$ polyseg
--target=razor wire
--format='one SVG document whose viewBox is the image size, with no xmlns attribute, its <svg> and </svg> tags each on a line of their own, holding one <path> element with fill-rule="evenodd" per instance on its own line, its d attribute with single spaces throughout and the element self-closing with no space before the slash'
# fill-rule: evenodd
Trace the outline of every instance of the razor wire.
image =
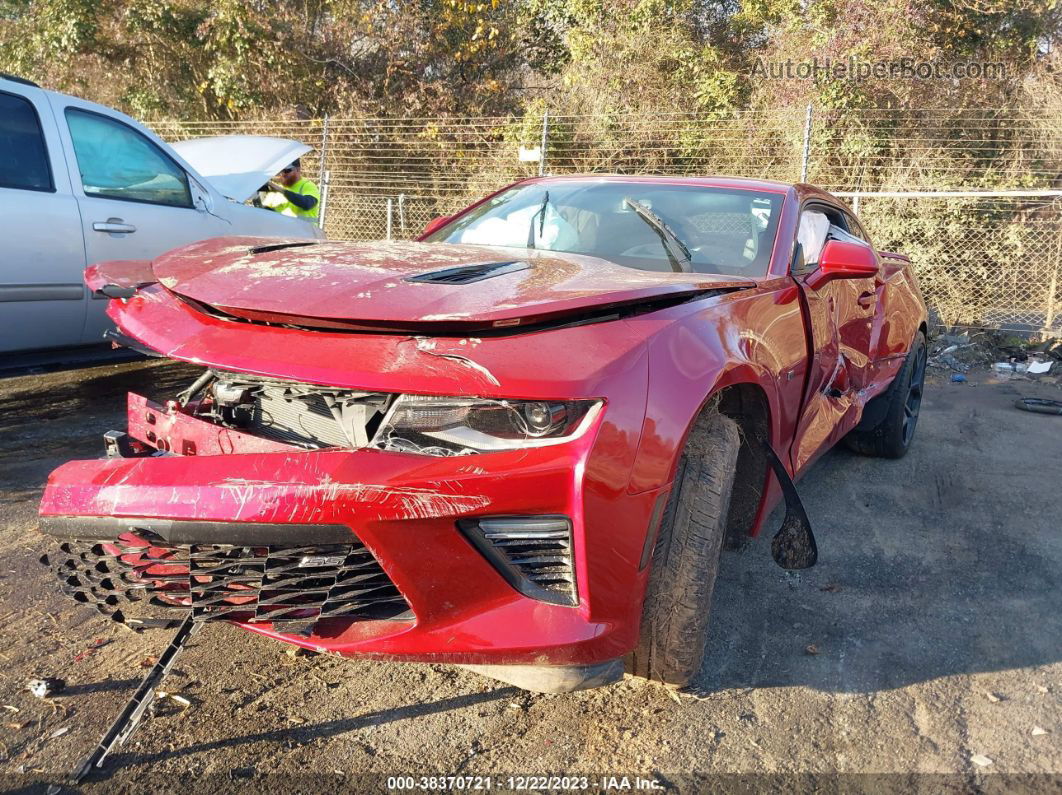
<svg viewBox="0 0 1062 795">
<path fill-rule="evenodd" d="M 1031 192 L 1062 188 L 1062 128 L 1051 118 L 1006 110 L 872 109 L 844 112 L 793 107 L 783 110 L 695 113 L 569 115 L 530 113 L 522 117 L 340 118 L 211 122 L 156 121 L 152 127 L 168 141 L 216 135 L 251 134 L 297 139 L 313 147 L 303 158 L 303 171 L 327 183 L 328 207 L 322 224 L 329 238 L 356 240 L 416 237 L 433 217 L 451 213 L 505 184 L 540 174 L 610 173 L 689 176 L 724 175 L 793 182 L 806 173 L 808 181 L 829 191 L 859 192 L 860 213 L 878 246 L 910 254 L 927 300 L 943 325 L 1062 332 L 1061 280 L 1062 198 L 1037 198 Z M 1025 191 L 1030 195 L 979 197 L 977 191 Z M 901 198 L 876 195 L 899 191 L 920 194 Z M 976 195 L 938 196 L 941 191 L 961 191 Z"/>
</svg>

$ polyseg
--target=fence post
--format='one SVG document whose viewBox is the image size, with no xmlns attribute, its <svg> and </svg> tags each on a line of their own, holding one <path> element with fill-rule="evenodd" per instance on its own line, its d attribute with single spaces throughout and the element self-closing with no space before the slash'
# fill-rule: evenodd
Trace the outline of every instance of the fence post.
<svg viewBox="0 0 1062 795">
<path fill-rule="evenodd" d="M 543 118 L 540 148 L 540 154 L 538 172 L 538 176 L 543 176 L 545 171 L 546 153 L 548 142 L 548 133 L 549 115 L 548 110 L 545 110 Z"/>
<path fill-rule="evenodd" d="M 319 227 L 323 230 L 325 229 L 325 222 L 328 205 L 329 188 L 330 180 L 330 171 L 325 170 L 323 174 L 321 191 L 321 195 L 318 222 Z"/>
<path fill-rule="evenodd" d="M 326 175 L 326 165 L 327 151 L 329 139 L 329 115 L 325 114 L 323 121 L 322 131 L 321 136 L 320 153 L 319 181 L 323 183 Z"/>
<path fill-rule="evenodd" d="M 854 213 L 858 216 L 860 209 L 860 193 L 855 193 L 852 198 L 852 209 Z"/>
<path fill-rule="evenodd" d="M 1050 279 L 1046 304 L 1044 331 L 1044 337 L 1058 336 L 1053 328 L 1056 311 L 1056 295 L 1059 273 L 1062 269 L 1062 234 L 1056 236 L 1054 268 Z"/>
<path fill-rule="evenodd" d="M 405 193 L 399 193 L 398 200 L 399 227 L 400 235 L 404 238 L 406 234 Z"/>
<path fill-rule="evenodd" d="M 386 239 L 390 241 L 392 238 L 392 225 L 393 203 L 393 199 L 388 196 L 386 203 Z"/>
<path fill-rule="evenodd" d="M 810 154 L 810 148 L 812 129 L 812 104 L 809 103 L 806 110 L 802 157 L 801 178 L 801 182 L 806 183 L 808 176 L 808 170 Z"/>
</svg>

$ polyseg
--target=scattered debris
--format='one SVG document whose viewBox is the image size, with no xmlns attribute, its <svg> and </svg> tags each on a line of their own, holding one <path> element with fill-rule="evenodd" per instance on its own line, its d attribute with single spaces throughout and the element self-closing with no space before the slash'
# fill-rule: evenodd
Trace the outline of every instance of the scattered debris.
<svg viewBox="0 0 1062 795">
<path fill-rule="evenodd" d="M 993 764 L 993 760 L 981 754 L 975 754 L 970 757 L 970 761 L 978 766 L 985 767 L 989 766 Z"/>
<path fill-rule="evenodd" d="M 57 729 L 51 733 L 50 738 L 56 738 L 61 736 L 65 734 L 70 730 L 70 726 L 64 726 Z"/>
<path fill-rule="evenodd" d="M 819 590 L 823 592 L 834 593 L 839 592 L 843 589 L 836 583 L 829 583 L 819 588 Z"/>
<path fill-rule="evenodd" d="M 110 639 L 100 638 L 96 638 L 87 648 L 75 655 L 73 659 L 75 663 L 81 662 L 82 661 L 91 655 L 98 649 L 110 643 Z"/>
<path fill-rule="evenodd" d="M 670 698 L 679 704 L 682 704 L 682 700 L 680 695 L 677 690 L 669 687 L 665 689 Z"/>
<path fill-rule="evenodd" d="M 1028 368 L 1027 364 L 1023 362 L 996 362 L 992 368 L 998 372 L 1024 374 Z"/>
<path fill-rule="evenodd" d="M 1002 697 L 990 691 L 986 693 L 986 697 L 990 702 L 995 703 L 999 702 L 999 701 L 1003 700 Z"/>
<path fill-rule="evenodd" d="M 812 643 L 807 645 L 804 650 L 806 655 L 816 655 L 820 654 L 820 651 L 816 644 Z"/>
<path fill-rule="evenodd" d="M 318 652 L 302 647 L 294 646 L 290 646 L 285 649 L 285 654 L 292 657 L 313 657 L 318 655 Z"/>
<path fill-rule="evenodd" d="M 1032 375 L 1041 375 L 1048 372 L 1055 360 L 1062 360 L 1062 340 L 1052 339 L 1041 342 L 1034 342 L 1015 334 L 1001 331 L 984 330 L 976 333 L 942 333 L 931 341 L 928 362 L 930 367 L 951 371 L 958 374 L 966 374 L 974 367 L 991 367 L 1002 378 Z M 952 379 L 959 384 L 963 382 L 958 379 Z"/>
<path fill-rule="evenodd" d="M 954 373 L 951 377 L 951 382 L 956 383 L 963 383 L 967 382 L 967 378 L 964 374 L 960 373 Z"/>
<path fill-rule="evenodd" d="M 66 684 L 65 680 L 58 678 L 43 678 L 30 680 L 27 684 L 27 688 L 36 698 L 47 698 L 62 692 L 66 689 Z"/>
<path fill-rule="evenodd" d="M 1015 401 L 1015 406 L 1020 409 L 1031 412 L 1055 415 L 1062 415 L 1062 401 L 1037 398 L 1021 398 Z"/>
<path fill-rule="evenodd" d="M 17 713 L 21 711 L 18 707 L 12 705 L 4 704 L 3 708 L 13 713 Z"/>
<path fill-rule="evenodd" d="M 154 715 L 164 711 L 164 706 L 168 703 L 176 706 L 176 711 L 183 711 L 189 708 L 192 703 L 188 698 L 165 690 L 155 689 L 155 699 L 150 706 Z"/>
<path fill-rule="evenodd" d="M 1043 728 L 1038 726 L 1034 726 L 1031 731 L 1031 736 L 1041 736 L 1049 733 Z"/>
<path fill-rule="evenodd" d="M 158 663 L 158 657 L 154 655 L 148 655 L 138 663 L 139 667 L 144 668 L 151 668 Z"/>
</svg>

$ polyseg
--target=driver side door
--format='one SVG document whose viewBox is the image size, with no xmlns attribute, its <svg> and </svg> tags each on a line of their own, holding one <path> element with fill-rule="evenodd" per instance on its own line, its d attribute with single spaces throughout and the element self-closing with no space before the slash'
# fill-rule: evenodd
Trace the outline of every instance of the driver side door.
<svg viewBox="0 0 1062 795">
<path fill-rule="evenodd" d="M 872 329 L 879 298 L 879 279 L 875 277 L 833 280 L 814 287 L 819 256 L 826 242 L 833 240 L 858 243 L 874 250 L 840 208 L 815 202 L 802 207 L 796 251 L 790 274 L 799 287 L 802 310 L 809 333 L 809 351 L 810 363 L 797 430 L 791 454 L 794 471 L 800 471 L 857 425 L 864 401 L 863 394 L 872 375 Z"/>
</svg>

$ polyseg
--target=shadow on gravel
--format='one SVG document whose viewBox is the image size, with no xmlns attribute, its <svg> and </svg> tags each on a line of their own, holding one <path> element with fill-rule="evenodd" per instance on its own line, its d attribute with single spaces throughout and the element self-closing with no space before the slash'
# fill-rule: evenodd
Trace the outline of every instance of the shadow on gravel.
<svg viewBox="0 0 1062 795">
<path fill-rule="evenodd" d="M 171 751 L 166 751 L 150 754 L 118 754 L 108 759 L 107 770 L 118 770 L 131 766 L 151 765 L 156 762 L 260 742 L 279 742 L 290 740 L 299 743 L 341 735 L 348 732 L 389 723 L 423 717 L 515 697 L 523 692 L 514 687 L 503 687 L 498 689 L 480 693 L 467 694 L 428 703 L 415 703 L 387 710 L 367 713 L 356 717 L 344 718 L 317 724 L 304 725 L 287 729 L 278 729 L 194 744 Z"/>
<path fill-rule="evenodd" d="M 130 692 L 139 684 L 141 680 L 137 678 L 131 678 L 127 679 L 111 679 L 98 682 L 78 685 L 68 685 L 63 691 L 63 696 L 72 696 L 113 691 L 123 691 Z"/>
<path fill-rule="evenodd" d="M 774 515 L 760 537 L 738 553 L 725 556 L 713 600 L 713 618 L 704 668 L 694 690 L 801 686 L 836 692 L 871 692 L 947 676 L 1043 665 L 1062 661 L 1062 538 L 1058 530 L 1062 493 L 1057 486 L 1058 463 L 1062 458 L 1062 424 L 1047 426 L 1040 417 L 1013 410 L 1013 390 L 983 383 L 979 389 L 930 391 L 914 448 L 899 461 L 863 458 L 840 448 L 826 455 L 798 485 L 819 540 L 819 565 L 800 573 L 783 573 L 770 558 L 770 538 L 782 517 Z"/>
<path fill-rule="evenodd" d="M 125 427 L 126 395 L 130 390 L 158 400 L 171 397 L 197 378 L 199 369 L 190 365 L 142 361 L 115 365 L 109 363 L 91 367 L 0 379 L 0 490 L 0 505 L 11 503 L 14 492 L 39 489 L 51 470 L 70 459 L 102 456 L 102 434 L 108 430 Z"/>
</svg>

